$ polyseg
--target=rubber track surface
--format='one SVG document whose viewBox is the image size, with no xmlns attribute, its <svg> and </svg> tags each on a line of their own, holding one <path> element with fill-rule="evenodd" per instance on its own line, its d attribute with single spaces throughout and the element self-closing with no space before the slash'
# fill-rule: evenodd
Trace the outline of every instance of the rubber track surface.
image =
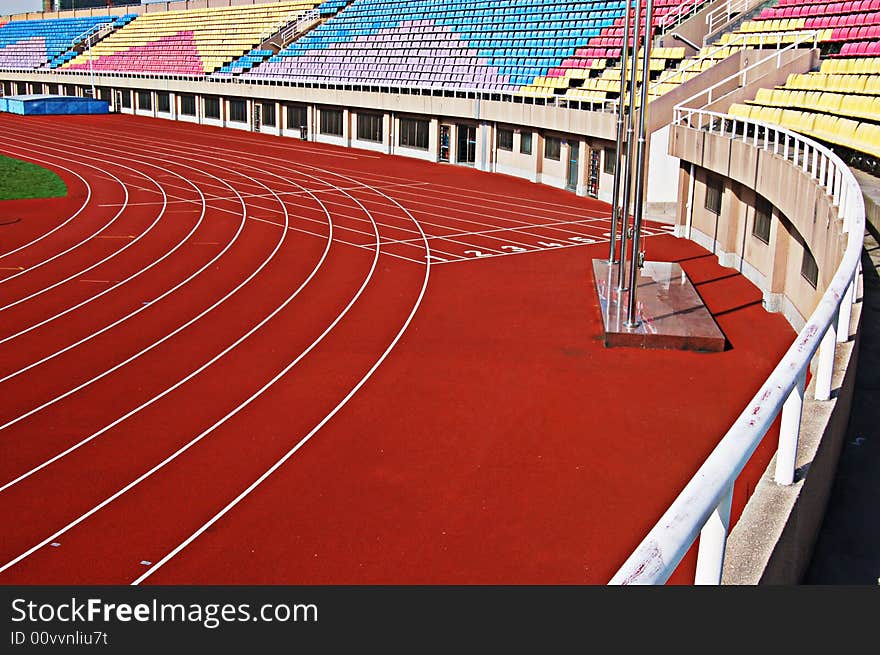
<svg viewBox="0 0 880 655">
<path fill-rule="evenodd" d="M 681 261 L 730 343 L 720 354 L 603 348 L 590 260 L 607 255 L 608 205 L 511 177 L 290 139 L 130 116 L 30 117 L 0 115 L 0 152 L 49 167 L 68 183 L 68 198 L 0 203 L 0 584 L 605 584 L 692 475 L 790 344 L 794 334 L 782 317 L 764 312 L 759 290 L 698 245 L 672 237 L 661 224 L 647 223 L 647 259 Z M 734 496 L 734 521 L 772 455 L 776 438 L 770 433 L 740 478 Z M 671 582 L 690 583 L 695 562 L 693 549 Z"/>
</svg>

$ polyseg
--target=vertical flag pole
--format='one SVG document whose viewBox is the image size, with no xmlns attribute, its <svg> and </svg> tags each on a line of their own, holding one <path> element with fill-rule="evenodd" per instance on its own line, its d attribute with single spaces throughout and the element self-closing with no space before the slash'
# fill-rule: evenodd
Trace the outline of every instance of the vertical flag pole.
<svg viewBox="0 0 880 655">
<path fill-rule="evenodd" d="M 626 251 L 627 245 L 627 226 L 629 221 L 630 193 L 632 170 L 632 145 L 634 128 L 633 124 L 634 118 L 635 97 L 638 74 L 637 68 L 638 60 L 638 46 L 640 38 L 640 30 L 641 0 L 634 0 L 635 11 L 633 20 L 634 28 L 633 45 L 631 53 L 631 74 L 629 96 L 629 111 L 627 117 L 626 164 L 624 181 L 621 223 L 621 233 L 619 257 L 618 288 L 620 292 L 626 290 L 625 277 Z M 626 65 L 625 61 L 622 57 L 621 63 L 622 67 Z"/>
<path fill-rule="evenodd" d="M 634 211 L 632 253 L 630 265 L 628 307 L 627 313 L 626 326 L 632 328 L 636 327 L 641 323 L 635 314 L 638 273 L 641 263 L 641 255 L 639 251 L 644 204 L 644 187 L 646 172 L 645 160 L 646 142 L 646 116 L 648 109 L 647 93 L 653 30 L 652 20 L 653 8 L 653 0 L 647 0 L 647 5 L 645 19 L 645 43 L 643 53 L 643 65 L 641 93 L 639 112 L 638 139 L 638 148 L 636 170 L 636 181 L 634 197 Z"/>
<path fill-rule="evenodd" d="M 627 50 L 629 43 L 629 35 L 630 15 L 632 0 L 626 0 L 623 41 L 621 49 L 621 69 L 620 90 L 617 111 L 617 126 L 615 156 L 615 165 L 612 198 L 613 203 L 611 228 L 610 232 L 609 265 L 617 264 L 616 251 L 616 239 L 620 216 L 620 203 L 621 163 L 625 102 L 627 74 L 626 64 Z"/>
</svg>

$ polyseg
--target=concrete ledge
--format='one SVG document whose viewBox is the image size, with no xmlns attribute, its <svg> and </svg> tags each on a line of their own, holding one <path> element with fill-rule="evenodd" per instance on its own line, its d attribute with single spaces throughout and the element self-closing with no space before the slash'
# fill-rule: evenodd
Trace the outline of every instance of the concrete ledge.
<svg viewBox="0 0 880 655">
<path fill-rule="evenodd" d="M 819 530 L 822 524 L 842 445 L 847 432 L 855 385 L 862 301 L 853 305 L 851 329 L 857 331 L 848 343 L 838 345 L 832 386 L 834 397 L 828 401 L 815 401 L 815 381 L 807 387 L 796 465 L 796 480 L 791 486 L 779 486 L 774 480 L 776 457 L 771 460 L 741 516 L 728 537 L 722 584 L 735 585 L 775 584 L 792 585 L 799 584 L 810 562 Z"/>
<path fill-rule="evenodd" d="M 798 445 L 795 483 L 789 486 L 778 486 L 773 480 L 776 458 L 772 459 L 739 520 L 729 534 L 722 583 L 735 585 L 777 584 L 792 585 L 801 583 L 811 561 L 834 481 L 843 444 L 847 434 L 855 390 L 861 334 L 861 318 L 864 307 L 864 278 L 858 278 L 858 300 L 853 306 L 850 328 L 850 342 L 838 345 L 834 364 L 833 397 L 828 401 L 814 401 L 814 382 L 807 389 L 802 420 L 801 441 Z M 876 180 L 859 171 L 853 171 L 862 186 L 868 222 L 875 231 L 880 223 L 880 193 L 876 192 Z"/>
</svg>

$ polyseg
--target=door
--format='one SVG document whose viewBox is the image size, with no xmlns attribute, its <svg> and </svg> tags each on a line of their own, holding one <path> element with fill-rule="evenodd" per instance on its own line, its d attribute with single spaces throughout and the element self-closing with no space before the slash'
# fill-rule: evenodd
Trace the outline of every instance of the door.
<svg viewBox="0 0 880 655">
<path fill-rule="evenodd" d="M 261 103 L 255 101 L 252 103 L 253 109 L 253 125 L 252 130 L 255 132 L 260 132 L 261 128 L 261 115 L 262 107 Z"/>
<path fill-rule="evenodd" d="M 439 161 L 448 163 L 450 160 L 450 127 L 446 125 L 440 125 Z"/>
<path fill-rule="evenodd" d="M 569 157 L 567 183 L 567 187 L 569 190 L 576 191 L 578 186 L 579 163 L 580 155 L 579 142 L 569 144 Z"/>
<path fill-rule="evenodd" d="M 458 124 L 457 127 L 457 162 L 464 164 L 474 164 L 476 152 L 476 127 L 469 125 Z"/>
<path fill-rule="evenodd" d="M 590 150 L 589 162 L 588 185 L 588 194 L 592 197 L 597 198 L 599 192 L 600 154 L 598 150 Z"/>
</svg>

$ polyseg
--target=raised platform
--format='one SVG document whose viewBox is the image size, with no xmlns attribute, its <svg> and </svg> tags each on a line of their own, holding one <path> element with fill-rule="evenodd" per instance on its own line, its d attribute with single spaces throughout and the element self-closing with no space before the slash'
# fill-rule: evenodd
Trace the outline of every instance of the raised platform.
<svg viewBox="0 0 880 655">
<path fill-rule="evenodd" d="M 658 349 L 672 349 L 717 352 L 725 349 L 726 339 L 681 266 L 671 262 L 645 262 L 637 281 L 636 314 L 640 324 L 633 329 L 626 326 L 629 291 L 618 292 L 617 266 L 610 266 L 605 259 L 593 259 L 593 268 L 595 285 L 603 320 L 604 342 L 607 347 L 624 346 Z"/>
<path fill-rule="evenodd" d="M 59 115 L 82 114 L 109 114 L 109 103 L 104 100 L 80 97 L 36 94 L 28 95 L 7 96 L 0 98 L 0 112 L 5 112 L 22 115 Z"/>
</svg>

